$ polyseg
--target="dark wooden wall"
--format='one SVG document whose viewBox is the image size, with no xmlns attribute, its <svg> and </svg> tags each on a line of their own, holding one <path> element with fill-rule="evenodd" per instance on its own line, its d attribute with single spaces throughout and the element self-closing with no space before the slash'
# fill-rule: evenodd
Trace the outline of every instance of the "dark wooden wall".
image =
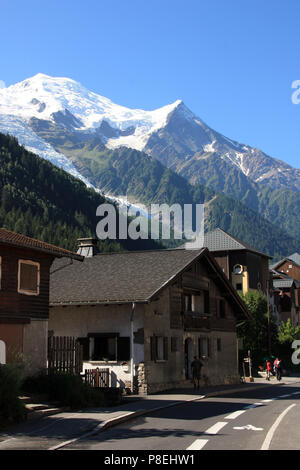
<svg viewBox="0 0 300 470">
<path fill-rule="evenodd" d="M 44 319 L 49 317 L 49 277 L 50 267 L 54 258 L 50 255 L 39 252 L 34 250 L 18 248 L 0 244 L 0 255 L 2 259 L 1 268 L 0 311 L 0 319 L 6 320 L 17 318 L 37 318 Z M 40 286 L 39 295 L 27 295 L 18 293 L 18 259 L 29 260 L 40 263 Z"/>
<path fill-rule="evenodd" d="M 300 281 L 300 268 L 291 261 L 284 261 L 280 266 L 276 268 L 277 271 L 282 272 L 282 271 L 287 274 L 291 277 L 299 281 Z M 292 266 L 292 268 L 288 267 L 291 266 Z"/>
</svg>

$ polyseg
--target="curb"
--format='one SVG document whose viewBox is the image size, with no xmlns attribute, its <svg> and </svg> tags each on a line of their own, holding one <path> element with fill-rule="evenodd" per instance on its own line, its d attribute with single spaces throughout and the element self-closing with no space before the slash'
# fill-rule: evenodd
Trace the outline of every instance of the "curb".
<svg viewBox="0 0 300 470">
<path fill-rule="evenodd" d="M 165 409 L 177 406 L 211 397 L 227 394 L 234 393 L 241 391 L 248 391 L 271 387 L 277 385 L 289 385 L 283 381 L 281 383 L 267 384 L 260 384 L 247 386 L 244 388 L 235 388 L 228 390 L 210 392 L 205 395 L 201 395 L 185 401 L 184 404 L 182 401 L 160 406 L 155 408 L 149 409 L 141 409 L 134 412 L 130 412 L 125 414 L 108 420 L 100 423 L 91 430 L 84 434 L 80 436 L 64 442 L 47 450 L 57 450 L 70 444 L 78 441 L 87 437 L 92 436 L 104 431 L 117 425 L 131 420 L 144 415 Z"/>
<path fill-rule="evenodd" d="M 63 412 L 70 411 L 70 407 L 63 407 L 61 408 L 49 408 L 38 410 L 27 410 L 27 414 L 26 421 L 32 421 L 43 418 L 44 417 L 52 416 Z"/>
<path fill-rule="evenodd" d="M 121 423 L 149 413 L 155 412 L 164 409 L 177 406 L 211 397 L 228 394 L 229 393 L 236 393 L 241 391 L 241 388 L 237 388 L 233 389 L 207 393 L 206 395 L 201 395 L 195 398 L 189 400 L 185 400 L 185 402 L 175 402 L 171 404 L 161 406 L 156 408 L 140 410 L 108 420 L 95 427 L 89 434 L 96 434 L 109 428 Z M 255 386 L 250 386 L 242 389 L 243 392 L 248 391 L 260 389 L 269 387 L 273 385 L 288 385 L 283 382 L 282 383 L 270 384 L 258 384 Z"/>
</svg>

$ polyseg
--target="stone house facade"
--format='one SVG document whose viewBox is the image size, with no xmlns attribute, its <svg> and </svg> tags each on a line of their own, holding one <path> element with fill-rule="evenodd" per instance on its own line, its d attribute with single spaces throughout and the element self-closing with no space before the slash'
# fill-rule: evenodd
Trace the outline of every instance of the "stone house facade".
<svg viewBox="0 0 300 470">
<path fill-rule="evenodd" d="M 86 258 L 83 263 L 62 264 L 62 260 L 56 261 L 51 279 L 51 288 L 49 329 L 54 336 L 75 336 L 83 347 L 84 369 L 99 368 L 109 368 L 112 386 L 120 386 L 136 392 L 146 394 L 191 384 L 191 362 L 195 355 L 202 358 L 206 383 L 217 384 L 238 382 L 236 322 L 250 317 L 246 307 L 217 263 L 207 249 L 195 250 L 169 250 L 100 254 Z"/>
</svg>

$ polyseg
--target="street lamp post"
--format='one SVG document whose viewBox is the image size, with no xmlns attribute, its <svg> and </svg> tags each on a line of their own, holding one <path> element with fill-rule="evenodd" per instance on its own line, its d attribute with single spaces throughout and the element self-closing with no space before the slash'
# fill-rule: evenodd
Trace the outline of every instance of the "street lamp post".
<svg viewBox="0 0 300 470">
<path fill-rule="evenodd" d="M 270 309 L 269 292 L 269 280 L 267 280 L 267 297 L 268 315 L 268 350 L 270 358 L 271 358 L 272 353 L 271 346 L 271 336 L 270 319 Z"/>
</svg>

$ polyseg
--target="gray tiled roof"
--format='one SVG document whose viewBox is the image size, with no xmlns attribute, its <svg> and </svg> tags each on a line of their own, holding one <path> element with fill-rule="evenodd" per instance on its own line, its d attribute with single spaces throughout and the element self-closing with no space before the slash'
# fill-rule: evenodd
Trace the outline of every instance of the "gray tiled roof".
<svg viewBox="0 0 300 470">
<path fill-rule="evenodd" d="M 274 279 L 273 282 L 273 287 L 276 288 L 289 288 L 293 286 L 294 280 L 292 279 Z"/>
<path fill-rule="evenodd" d="M 299 253 L 295 253 L 287 257 L 288 259 L 293 261 L 293 262 L 299 266 L 300 266 L 300 255 Z"/>
<path fill-rule="evenodd" d="M 137 252 L 112 253 L 98 254 L 90 258 L 85 258 L 84 262 L 72 261 L 65 259 L 56 260 L 52 265 L 50 279 L 50 305 L 77 305 L 107 303 L 145 302 L 150 300 L 174 279 L 198 259 L 204 259 L 210 272 L 212 273 L 214 280 L 227 297 L 235 312 L 249 318 L 249 313 L 245 305 L 207 248 L 196 250 L 174 249 Z"/>
<path fill-rule="evenodd" d="M 75 261 L 69 265 L 67 260 L 58 260 L 52 264 L 50 286 L 50 303 L 75 303 L 147 301 L 154 293 L 205 251 L 204 249 L 198 250 L 175 250 L 163 250 L 136 252 L 112 253 L 99 254 L 85 259 L 83 263 Z"/>
<path fill-rule="evenodd" d="M 271 266 L 271 269 L 276 269 L 276 267 L 280 266 L 284 261 L 289 260 L 293 261 L 296 265 L 300 266 L 300 254 L 298 253 L 294 253 L 294 254 L 287 256 Z"/>
<path fill-rule="evenodd" d="M 217 251 L 243 250 L 246 250 L 261 254 L 266 257 L 270 257 L 269 256 L 257 250 L 244 242 L 241 241 L 235 237 L 220 228 L 216 228 L 215 230 L 205 233 L 204 238 L 204 246 L 208 248 L 209 250 L 214 252 Z"/>
</svg>

